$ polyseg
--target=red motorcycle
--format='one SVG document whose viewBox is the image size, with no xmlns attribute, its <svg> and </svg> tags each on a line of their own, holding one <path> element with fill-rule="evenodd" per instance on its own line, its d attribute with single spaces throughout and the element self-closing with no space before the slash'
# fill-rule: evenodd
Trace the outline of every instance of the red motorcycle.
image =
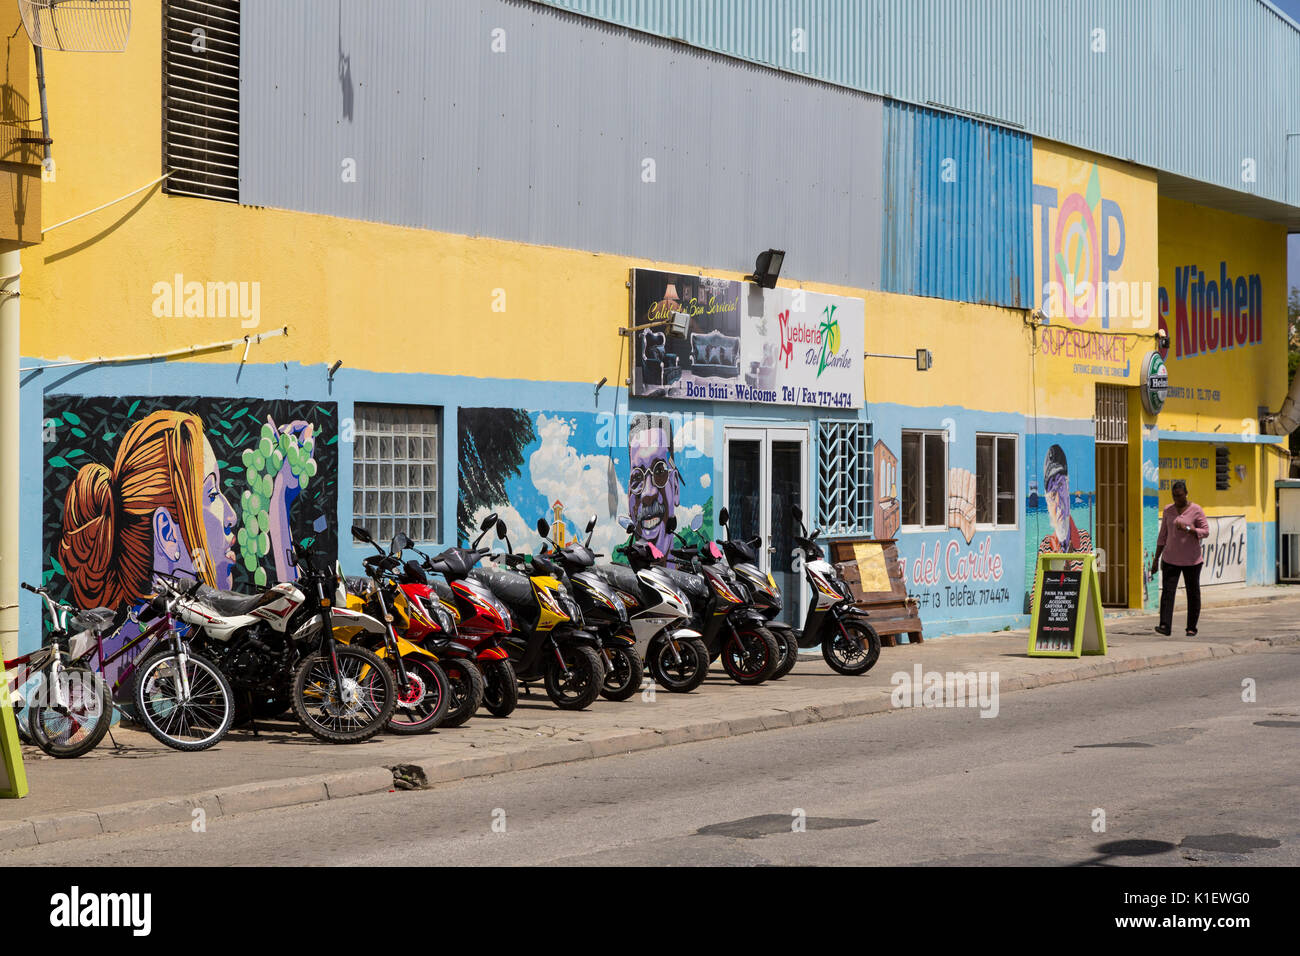
<svg viewBox="0 0 1300 956">
<path fill-rule="evenodd" d="M 422 565 L 410 560 L 404 567 L 411 580 L 403 585 L 427 589 L 429 604 L 439 603 L 457 615 L 454 645 L 459 645 L 464 651 L 452 647 L 447 653 L 469 653 L 481 672 L 484 682 L 482 705 L 492 716 L 505 717 L 516 709 L 518 698 L 517 678 L 507 653 L 500 645 L 499 638 L 512 631 L 514 624 L 510 611 L 490 590 L 468 575 L 481 558 L 489 553 L 488 549 L 450 548 L 433 557 L 416 548 L 411 548 L 424 559 Z M 425 572 L 439 575 L 443 580 L 429 579 Z M 417 601 L 426 602 L 425 597 L 416 594 Z"/>
</svg>

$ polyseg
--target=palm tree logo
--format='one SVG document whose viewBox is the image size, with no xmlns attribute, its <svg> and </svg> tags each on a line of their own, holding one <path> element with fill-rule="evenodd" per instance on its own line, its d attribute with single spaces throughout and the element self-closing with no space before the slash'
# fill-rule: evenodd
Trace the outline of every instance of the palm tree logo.
<svg viewBox="0 0 1300 956">
<path fill-rule="evenodd" d="M 823 311 L 823 318 L 819 328 L 822 339 L 822 347 L 817 374 L 819 378 L 830 360 L 837 354 L 839 345 L 839 325 L 834 316 L 837 305 L 829 305 Z"/>
</svg>

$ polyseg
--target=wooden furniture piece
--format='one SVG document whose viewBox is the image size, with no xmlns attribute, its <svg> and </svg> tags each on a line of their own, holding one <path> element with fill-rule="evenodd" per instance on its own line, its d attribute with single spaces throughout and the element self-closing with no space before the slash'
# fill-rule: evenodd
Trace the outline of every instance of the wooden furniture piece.
<svg viewBox="0 0 1300 956">
<path fill-rule="evenodd" d="M 842 567 L 843 576 L 853 589 L 856 599 L 855 604 L 868 610 L 870 623 L 880 637 L 883 646 L 897 646 L 896 635 L 906 634 L 910 643 L 923 643 L 922 624 L 917 603 L 908 595 L 895 539 L 874 539 L 862 537 L 837 539 L 830 542 L 831 561 Z"/>
</svg>

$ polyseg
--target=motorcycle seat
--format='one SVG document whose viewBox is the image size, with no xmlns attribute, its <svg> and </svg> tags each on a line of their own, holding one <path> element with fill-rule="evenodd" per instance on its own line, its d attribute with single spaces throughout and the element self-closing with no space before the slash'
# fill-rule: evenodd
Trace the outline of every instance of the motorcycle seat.
<svg viewBox="0 0 1300 956">
<path fill-rule="evenodd" d="M 513 608 L 530 607 L 536 603 L 531 582 L 527 575 L 508 570 L 484 568 L 474 569 L 473 576 L 491 590 L 493 594 Z"/>
<path fill-rule="evenodd" d="M 708 595 L 708 588 L 703 576 L 675 569 L 666 569 L 670 578 L 692 599 L 706 599 Z"/>
<path fill-rule="evenodd" d="M 263 594 L 248 595 L 237 592 L 214 589 L 206 585 L 201 585 L 195 593 L 195 597 L 199 600 L 225 616 L 235 616 L 247 614 L 260 605 L 263 600 Z"/>
<path fill-rule="evenodd" d="M 608 584 L 633 596 L 639 598 L 641 591 L 640 582 L 634 570 L 628 566 L 617 564 L 601 565 L 596 569 Z"/>
</svg>

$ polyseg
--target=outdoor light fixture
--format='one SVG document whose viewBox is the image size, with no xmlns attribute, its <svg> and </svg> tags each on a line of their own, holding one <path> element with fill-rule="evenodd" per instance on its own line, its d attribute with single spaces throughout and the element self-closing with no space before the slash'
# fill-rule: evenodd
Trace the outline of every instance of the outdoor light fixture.
<svg viewBox="0 0 1300 956">
<path fill-rule="evenodd" d="M 917 371 L 928 371 L 932 366 L 932 354 L 930 350 L 922 348 L 917 348 L 914 356 L 882 353 L 864 353 L 864 357 L 875 358 L 882 358 L 915 361 Z"/>
<path fill-rule="evenodd" d="M 775 287 L 782 267 L 785 254 L 784 250 L 769 249 L 758 254 L 753 275 L 745 275 L 743 280 L 755 283 L 763 288 L 771 289 Z"/>
<path fill-rule="evenodd" d="M 343 364 L 342 360 L 337 360 L 328 371 L 328 378 L 331 382 L 336 373 Z"/>
</svg>

